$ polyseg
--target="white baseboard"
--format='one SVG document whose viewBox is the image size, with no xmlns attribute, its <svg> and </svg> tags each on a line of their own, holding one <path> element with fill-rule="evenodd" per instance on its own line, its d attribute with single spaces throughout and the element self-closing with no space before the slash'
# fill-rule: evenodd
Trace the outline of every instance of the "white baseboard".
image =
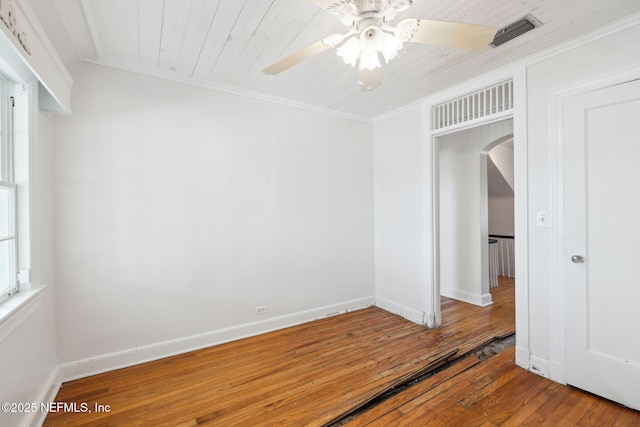
<svg viewBox="0 0 640 427">
<path fill-rule="evenodd" d="M 556 382 L 567 385 L 565 370 L 565 365 L 561 363 L 552 360 L 550 361 L 541 357 L 530 354 L 528 350 L 518 346 L 515 347 L 515 359 L 516 365 Z"/>
<path fill-rule="evenodd" d="M 548 360 L 541 357 L 535 355 L 531 355 L 530 360 L 530 365 L 529 369 L 530 371 L 546 378 L 550 378 L 550 368 Z"/>
<path fill-rule="evenodd" d="M 53 402 L 60 388 L 61 384 L 59 373 L 59 369 L 56 367 L 50 375 L 37 397 L 31 401 L 40 405 L 40 403 L 45 403 Z M 42 426 L 46 417 L 49 414 L 45 411 L 34 411 L 36 412 L 25 413 L 26 416 L 22 424 L 24 427 L 37 427 Z"/>
<path fill-rule="evenodd" d="M 412 309 L 405 306 L 384 298 L 376 297 L 376 306 L 384 310 L 389 312 L 400 316 L 412 322 L 422 325 L 424 320 L 423 317 L 424 317 L 422 312 L 417 310 Z"/>
<path fill-rule="evenodd" d="M 490 293 L 479 295 L 455 289 L 449 288 L 443 289 L 441 291 L 441 296 L 469 303 L 478 306 L 484 307 L 493 304 L 492 297 Z"/>
<path fill-rule="evenodd" d="M 265 320 L 217 330 L 128 350 L 120 351 L 91 358 L 62 364 L 59 366 L 60 378 L 64 382 L 159 359 L 244 338 L 300 324 L 321 318 L 375 305 L 374 296 L 272 318 Z"/>
</svg>

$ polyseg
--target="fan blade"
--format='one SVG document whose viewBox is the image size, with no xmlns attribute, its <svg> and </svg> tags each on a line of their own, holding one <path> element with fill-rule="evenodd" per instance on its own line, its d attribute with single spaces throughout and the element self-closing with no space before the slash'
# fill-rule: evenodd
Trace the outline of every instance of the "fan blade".
<svg viewBox="0 0 640 427">
<path fill-rule="evenodd" d="M 372 70 L 368 70 L 366 69 L 360 70 L 358 83 L 361 87 L 361 91 L 364 92 L 372 90 L 377 87 L 381 85 L 381 67 L 377 67 Z"/>
<path fill-rule="evenodd" d="M 263 72 L 270 75 L 277 74 L 297 64 L 334 46 L 326 43 L 327 39 L 335 37 L 343 37 L 339 34 L 336 34 L 314 43 L 286 57 L 264 69 Z"/>
<path fill-rule="evenodd" d="M 413 35 L 406 39 L 408 42 L 442 46 L 474 51 L 479 50 L 487 46 L 494 38 L 498 28 L 486 26 L 462 23 L 430 20 L 425 19 L 409 18 L 398 23 L 397 28 L 406 31 L 408 27 Z"/>
</svg>

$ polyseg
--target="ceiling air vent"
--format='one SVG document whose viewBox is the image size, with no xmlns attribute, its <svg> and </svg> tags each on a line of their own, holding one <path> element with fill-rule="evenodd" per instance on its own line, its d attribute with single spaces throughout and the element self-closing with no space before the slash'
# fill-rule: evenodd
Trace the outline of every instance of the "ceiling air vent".
<svg viewBox="0 0 640 427">
<path fill-rule="evenodd" d="M 499 30 L 498 31 L 493 41 L 489 46 L 495 47 L 499 46 L 543 24 L 530 14 L 523 18 Z"/>
</svg>

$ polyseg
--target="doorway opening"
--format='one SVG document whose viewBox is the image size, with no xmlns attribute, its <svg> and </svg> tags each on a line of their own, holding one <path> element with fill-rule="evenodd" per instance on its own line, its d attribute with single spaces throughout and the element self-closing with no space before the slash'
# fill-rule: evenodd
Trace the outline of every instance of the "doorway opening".
<svg viewBox="0 0 640 427">
<path fill-rule="evenodd" d="M 509 148 L 509 141 L 513 141 L 513 119 L 509 118 L 434 137 L 435 204 L 434 231 L 436 235 L 435 254 L 436 283 L 442 296 L 481 306 L 487 306 L 492 304 L 489 258 L 489 193 L 488 173 L 492 166 L 488 166 L 490 150 L 505 144 L 499 151 L 503 158 Z M 514 221 L 512 207 L 510 223 L 512 229 Z M 495 154 L 496 162 L 502 163 Z"/>
</svg>

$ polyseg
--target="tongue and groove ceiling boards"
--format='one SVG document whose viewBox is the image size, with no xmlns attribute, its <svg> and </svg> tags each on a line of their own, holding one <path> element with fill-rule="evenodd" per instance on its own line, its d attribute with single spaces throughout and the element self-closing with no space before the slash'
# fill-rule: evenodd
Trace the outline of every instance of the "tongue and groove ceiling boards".
<svg viewBox="0 0 640 427">
<path fill-rule="evenodd" d="M 329 49 L 277 75 L 265 75 L 263 68 L 331 34 L 344 33 L 345 28 L 336 17 L 309 0 L 29 0 L 37 15 L 68 68 L 81 61 L 90 61 L 134 71 L 191 80 L 195 83 L 269 96 L 361 117 L 372 118 L 401 107 L 443 89 L 563 42 L 569 41 L 598 28 L 640 12 L 640 0 L 518 0 L 415 0 L 413 6 L 397 15 L 393 23 L 412 17 L 476 24 L 502 28 L 531 13 L 543 25 L 496 48 L 489 47 L 473 52 L 443 47 L 405 43 L 397 58 L 381 67 L 382 85 L 369 92 L 361 92 L 356 83 L 359 72 L 343 62 L 334 49 Z"/>
</svg>

